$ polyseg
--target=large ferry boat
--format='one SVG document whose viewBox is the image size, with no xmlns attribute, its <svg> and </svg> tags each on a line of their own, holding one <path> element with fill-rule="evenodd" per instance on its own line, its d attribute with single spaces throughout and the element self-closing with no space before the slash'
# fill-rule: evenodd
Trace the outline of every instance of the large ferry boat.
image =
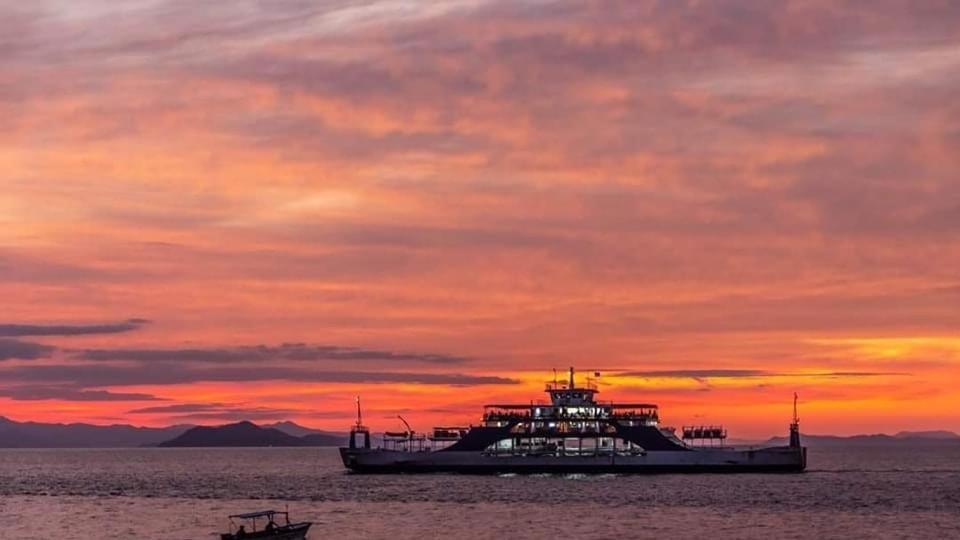
<svg viewBox="0 0 960 540">
<path fill-rule="evenodd" d="M 358 397 L 356 423 L 351 430 L 348 448 L 340 448 L 341 460 L 349 470 L 361 473 L 401 473 L 446 472 L 493 474 L 506 473 L 591 473 L 800 472 L 806 468 L 806 448 L 801 445 L 795 395 L 793 415 L 788 446 L 737 448 L 726 445 L 727 431 L 721 426 L 684 426 L 679 430 L 660 426 L 659 409 L 656 404 L 603 402 L 596 399 L 599 392 L 594 380 L 588 379 L 585 385 L 576 385 L 574 368 L 570 368 L 568 381 L 554 381 L 546 385 L 549 402 L 522 404 L 493 404 L 485 406 L 481 425 L 466 427 L 435 427 L 431 434 L 418 434 L 404 421 L 406 431 L 385 432 L 380 447 L 372 448 L 370 430 L 363 424 Z"/>
</svg>

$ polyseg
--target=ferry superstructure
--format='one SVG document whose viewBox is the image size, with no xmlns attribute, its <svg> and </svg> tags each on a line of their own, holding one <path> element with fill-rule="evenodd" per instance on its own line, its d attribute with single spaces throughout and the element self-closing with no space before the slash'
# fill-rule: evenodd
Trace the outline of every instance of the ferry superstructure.
<svg viewBox="0 0 960 540">
<path fill-rule="evenodd" d="M 806 448 L 801 445 L 795 395 L 789 445 L 758 448 L 736 448 L 725 445 L 726 432 L 721 426 L 684 426 L 678 436 L 675 429 L 660 427 L 659 408 L 656 404 L 600 402 L 596 398 L 599 391 L 593 380 L 579 386 L 575 383 L 575 371 L 571 367 L 568 381 L 547 383 L 545 390 L 550 399 L 543 403 L 485 405 L 482 425 L 467 427 L 436 427 L 430 435 L 416 434 L 408 425 L 404 432 L 385 432 L 381 446 L 372 448 L 369 428 L 363 425 L 358 402 L 358 418 L 350 433 L 349 446 L 339 450 L 346 469 L 360 473 L 400 473 L 445 472 L 492 474 L 506 473 L 627 473 L 760 472 L 802 472 L 806 466 Z"/>
</svg>

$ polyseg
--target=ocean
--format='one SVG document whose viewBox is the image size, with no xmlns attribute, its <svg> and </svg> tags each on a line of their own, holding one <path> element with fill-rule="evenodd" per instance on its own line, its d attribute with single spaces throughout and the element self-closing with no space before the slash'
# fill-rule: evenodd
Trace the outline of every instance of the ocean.
<svg viewBox="0 0 960 540">
<path fill-rule="evenodd" d="M 438 474 L 430 475 L 366 476 L 346 473 L 332 448 L 0 450 L 0 539 L 212 539 L 226 528 L 228 514 L 265 509 L 290 510 L 293 519 L 314 521 L 309 538 L 420 539 L 444 535 L 464 539 L 620 539 L 676 536 L 694 538 L 960 538 L 960 444 L 928 444 L 909 446 L 857 446 L 809 449 L 809 471 L 801 474 L 757 475 L 556 475 L 480 477 Z"/>
</svg>

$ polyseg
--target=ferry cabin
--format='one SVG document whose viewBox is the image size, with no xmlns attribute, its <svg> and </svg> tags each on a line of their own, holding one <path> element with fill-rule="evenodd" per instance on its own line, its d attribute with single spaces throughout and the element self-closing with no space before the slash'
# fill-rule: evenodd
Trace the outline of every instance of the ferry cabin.
<svg viewBox="0 0 960 540">
<path fill-rule="evenodd" d="M 593 380 L 588 379 L 586 385 L 578 386 L 571 368 L 569 381 L 547 383 L 545 389 L 550 398 L 549 402 L 538 401 L 527 404 L 493 404 L 485 406 L 481 427 L 472 429 L 507 429 L 505 436 L 485 447 L 483 453 L 493 455 L 548 455 L 561 456 L 638 455 L 646 451 L 643 447 L 622 437 L 623 430 L 644 427 L 657 433 L 660 443 L 681 450 L 688 448 L 687 442 L 678 439 L 671 428 L 660 428 L 658 406 L 650 403 L 623 403 L 596 401 L 597 387 Z M 436 451 L 456 446 L 471 429 L 460 427 L 437 427 L 431 436 L 414 434 L 411 430 L 385 434 L 384 449 L 403 451 Z M 699 430 L 698 437 L 710 436 L 714 431 Z"/>
</svg>

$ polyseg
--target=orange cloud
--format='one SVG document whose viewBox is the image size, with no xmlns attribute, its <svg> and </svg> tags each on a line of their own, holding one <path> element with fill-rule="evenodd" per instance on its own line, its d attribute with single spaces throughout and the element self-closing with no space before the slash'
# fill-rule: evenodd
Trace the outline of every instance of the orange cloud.
<svg viewBox="0 0 960 540">
<path fill-rule="evenodd" d="M 226 5 L 202 12 L 164 3 L 133 8 L 118 21 L 99 0 L 81 0 L 59 13 L 0 7 L 0 128 L 0 292 L 8 325 L 82 325 L 144 317 L 154 322 L 125 333 L 9 337 L 10 358 L 0 360 L 0 408 L 17 418 L 167 423 L 185 415 L 206 423 L 245 415 L 288 417 L 335 429 L 351 419 L 353 395 L 363 394 L 376 427 L 389 426 L 398 411 L 419 423 L 474 421 L 484 400 L 535 400 L 548 370 L 570 364 L 629 372 L 700 372 L 706 377 L 610 377 L 603 398 L 656 399 L 674 423 L 727 420 L 734 432 L 759 436 L 782 430 L 793 390 L 802 393 L 805 430 L 848 432 L 960 427 L 956 405 L 958 299 L 958 139 L 956 9 L 946 2 L 920 10 L 905 2 L 882 0 L 865 17 L 856 2 L 766 2 L 742 11 L 736 3 L 657 2 L 571 3 L 549 11 L 520 2 L 456 3 L 410 15 L 378 3 L 335 8 L 278 2 L 262 12 L 240 12 Z M 154 356 L 91 360 L 82 350 L 222 350 L 258 346 L 269 352 L 238 364 L 275 369 L 243 385 L 195 357 L 182 360 L 182 373 L 207 369 L 206 377 L 169 378 Z M 285 342 L 470 359 L 455 365 L 326 358 L 308 365 L 278 353 Z M 517 384 L 457 384 L 453 376 L 517 380 Z"/>
</svg>

